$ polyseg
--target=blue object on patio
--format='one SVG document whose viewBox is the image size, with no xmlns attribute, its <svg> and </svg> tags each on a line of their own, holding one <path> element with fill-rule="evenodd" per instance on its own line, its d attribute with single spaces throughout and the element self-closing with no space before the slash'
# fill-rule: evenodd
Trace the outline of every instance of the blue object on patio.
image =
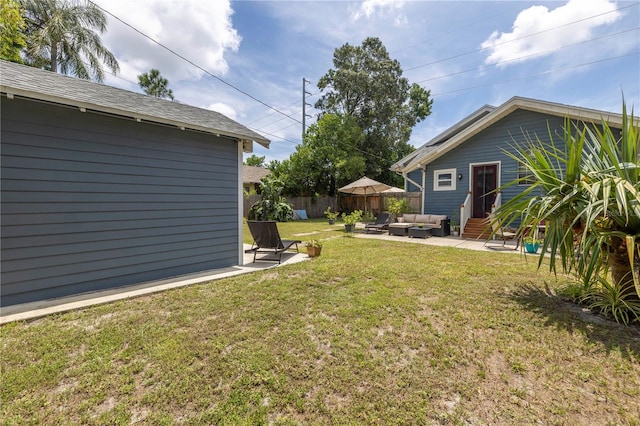
<svg viewBox="0 0 640 426">
<path fill-rule="evenodd" d="M 293 219 L 296 220 L 307 220 L 308 218 L 308 216 L 306 210 L 302 209 L 304 210 L 293 210 Z"/>
</svg>

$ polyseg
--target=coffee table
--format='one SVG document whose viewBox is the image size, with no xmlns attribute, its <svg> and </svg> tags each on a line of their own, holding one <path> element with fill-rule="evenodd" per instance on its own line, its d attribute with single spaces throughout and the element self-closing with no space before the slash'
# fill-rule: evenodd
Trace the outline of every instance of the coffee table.
<svg viewBox="0 0 640 426">
<path fill-rule="evenodd" d="M 426 239 L 427 238 L 431 236 L 431 229 L 426 227 L 411 227 L 408 229 L 408 233 L 409 237 L 420 238 Z"/>
</svg>

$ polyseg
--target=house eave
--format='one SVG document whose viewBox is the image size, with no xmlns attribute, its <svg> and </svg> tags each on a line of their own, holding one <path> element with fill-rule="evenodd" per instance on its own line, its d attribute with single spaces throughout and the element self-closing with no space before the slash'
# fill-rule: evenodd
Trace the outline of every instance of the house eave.
<svg viewBox="0 0 640 426">
<path fill-rule="evenodd" d="M 421 168 L 454 149 L 469 139 L 492 125 L 506 116 L 519 109 L 553 115 L 579 121 L 600 124 L 603 120 L 615 126 L 622 126 L 622 115 L 603 111 L 576 107 L 531 99 L 518 97 L 514 97 L 477 122 L 451 137 L 448 141 L 428 152 L 417 161 L 413 162 L 399 171 L 406 172 Z"/>
<path fill-rule="evenodd" d="M 432 147 L 445 142 L 448 139 L 452 137 L 462 129 L 479 120 L 484 116 L 489 114 L 497 108 L 491 105 L 485 105 L 462 119 L 422 145 L 413 152 L 397 162 L 390 167 L 390 170 L 400 173 L 415 170 L 423 157 L 418 151 L 425 150 L 429 147 Z M 427 151 L 428 153 L 432 151 Z"/>
<path fill-rule="evenodd" d="M 178 128 L 182 130 L 193 130 L 207 133 L 215 135 L 219 137 L 227 137 L 240 141 L 243 145 L 243 152 L 252 152 L 252 143 L 255 142 L 268 149 L 271 142 L 265 138 L 249 138 L 245 135 L 226 130 L 222 130 L 190 123 L 154 116 L 142 113 L 137 113 L 124 109 L 115 108 L 53 95 L 0 85 L 0 92 L 5 95 L 10 99 L 18 97 L 38 101 L 52 103 L 69 107 L 77 108 L 83 112 L 95 112 L 128 118 L 140 122 L 146 122 L 166 125 Z"/>
</svg>

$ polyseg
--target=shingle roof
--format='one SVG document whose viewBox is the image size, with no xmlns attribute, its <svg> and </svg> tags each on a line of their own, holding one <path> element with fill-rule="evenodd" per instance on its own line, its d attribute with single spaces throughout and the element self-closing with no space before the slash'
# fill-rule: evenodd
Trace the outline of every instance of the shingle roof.
<svg viewBox="0 0 640 426">
<path fill-rule="evenodd" d="M 484 106 L 464 118 L 438 135 L 431 139 L 408 155 L 391 166 L 391 171 L 400 170 L 404 168 L 411 167 L 413 162 L 422 158 L 430 152 L 436 149 L 438 145 L 443 144 L 453 136 L 462 130 L 470 126 L 488 114 L 494 111 L 496 107 L 489 105 L 484 105 Z"/>
<path fill-rule="evenodd" d="M 270 170 L 262 167 L 259 167 L 243 165 L 243 183 L 257 183 L 261 181 L 261 179 L 265 177 L 270 174 Z"/>
<path fill-rule="evenodd" d="M 579 107 L 515 96 L 498 107 L 485 106 L 424 145 L 400 161 L 391 166 L 391 170 L 398 172 L 409 172 L 430 163 L 471 138 L 471 137 L 492 125 L 514 111 L 520 109 L 558 116 L 584 122 L 600 123 L 605 120 L 614 128 L 622 125 L 622 115 L 605 111 Z M 480 112 L 476 119 L 470 120 L 466 125 L 459 125 Z M 446 138 L 441 136 L 446 134 Z"/>
<path fill-rule="evenodd" d="M 52 72 L 5 61 L 0 61 L 0 91 L 11 95 L 68 105 L 86 109 L 128 117 L 139 120 L 177 126 L 235 138 L 245 142 L 255 141 L 268 149 L 270 141 L 257 133 L 217 112 L 180 103 L 166 100 Z"/>
</svg>

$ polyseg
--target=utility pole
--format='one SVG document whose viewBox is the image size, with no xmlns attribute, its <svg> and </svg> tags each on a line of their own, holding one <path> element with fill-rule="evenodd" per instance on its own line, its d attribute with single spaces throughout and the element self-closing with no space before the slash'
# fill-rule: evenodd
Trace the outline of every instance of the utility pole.
<svg viewBox="0 0 640 426">
<path fill-rule="evenodd" d="M 303 138 L 306 131 L 306 117 L 311 117 L 311 115 L 306 114 L 306 106 L 311 106 L 310 104 L 306 103 L 306 95 L 311 95 L 311 93 L 307 92 L 306 89 L 306 84 L 311 82 L 302 77 L 302 136 Z"/>
</svg>

